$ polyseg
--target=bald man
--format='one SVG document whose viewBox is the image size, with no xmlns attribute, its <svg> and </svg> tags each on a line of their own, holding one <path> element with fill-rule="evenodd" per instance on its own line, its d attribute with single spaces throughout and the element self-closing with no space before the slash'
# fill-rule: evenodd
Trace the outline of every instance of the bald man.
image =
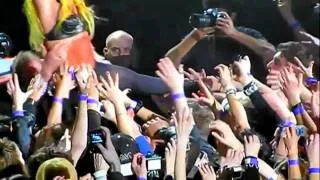
<svg viewBox="0 0 320 180">
<path fill-rule="evenodd" d="M 112 63 L 112 64 L 126 67 L 130 67 L 132 64 L 131 60 L 132 62 L 131 52 L 133 44 L 133 37 L 128 33 L 124 31 L 120 30 L 119 30 L 110 34 L 106 39 L 106 44 L 104 49 L 103 50 L 104 57 Z"/>
</svg>

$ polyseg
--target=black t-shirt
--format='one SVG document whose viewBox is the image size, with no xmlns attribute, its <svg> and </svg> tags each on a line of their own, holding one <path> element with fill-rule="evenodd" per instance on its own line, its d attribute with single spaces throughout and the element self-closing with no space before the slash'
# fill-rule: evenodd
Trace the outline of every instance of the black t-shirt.
<svg viewBox="0 0 320 180">
<path fill-rule="evenodd" d="M 216 37 L 206 37 L 208 38 L 201 39 L 189 52 L 183 59 L 182 63 L 187 67 L 191 67 L 199 71 L 201 68 L 205 69 L 208 74 L 212 75 L 216 74 L 214 67 L 220 64 L 230 65 L 239 55 L 243 56 L 247 54 L 250 58 L 251 62 L 251 71 L 256 78 L 263 80 L 266 74 L 266 70 L 265 65 L 263 59 L 254 53 L 254 52 L 238 42 L 228 37 L 220 38 Z M 250 28 L 240 27 L 236 27 L 237 30 L 248 35 L 253 37 L 257 39 L 265 40 L 262 34 L 256 30 Z"/>
</svg>

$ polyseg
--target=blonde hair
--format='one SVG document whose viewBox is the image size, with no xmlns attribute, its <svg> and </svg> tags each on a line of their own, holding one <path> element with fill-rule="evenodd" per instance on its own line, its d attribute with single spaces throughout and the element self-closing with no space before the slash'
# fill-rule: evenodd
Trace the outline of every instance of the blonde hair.
<svg viewBox="0 0 320 180">
<path fill-rule="evenodd" d="M 52 158 L 42 163 L 38 169 L 36 175 L 36 180 L 50 180 L 57 176 L 63 176 L 67 179 L 73 180 L 77 180 L 77 173 L 74 166 L 68 160 L 64 158 Z"/>
<path fill-rule="evenodd" d="M 84 22 L 90 35 L 93 36 L 94 32 L 95 25 L 94 24 L 94 14 L 92 9 L 86 6 L 84 0 L 60 0 L 60 4 L 61 4 L 58 23 L 57 22 L 58 28 L 64 20 L 74 13 L 72 8 L 69 7 L 73 6 L 76 9 L 81 18 Z M 25 0 L 23 6 L 23 10 L 27 18 L 27 19 L 29 26 L 29 33 L 30 31 L 29 40 L 30 48 L 38 52 L 41 51 L 41 46 L 43 43 L 45 39 L 45 35 L 42 27 L 41 22 L 38 16 L 37 11 L 34 5 L 33 0 Z"/>
</svg>

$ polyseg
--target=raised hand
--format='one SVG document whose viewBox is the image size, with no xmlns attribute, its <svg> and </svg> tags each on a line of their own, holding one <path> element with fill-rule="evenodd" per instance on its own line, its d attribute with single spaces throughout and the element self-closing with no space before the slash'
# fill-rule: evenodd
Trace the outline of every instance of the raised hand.
<svg viewBox="0 0 320 180">
<path fill-rule="evenodd" d="M 215 98 L 214 97 L 206 86 L 202 80 L 198 80 L 197 82 L 200 89 L 200 93 L 196 94 L 198 93 L 192 93 L 192 95 L 196 100 L 199 103 L 203 105 L 205 105 L 211 107 L 212 107 L 215 102 Z"/>
<path fill-rule="evenodd" d="M 216 175 L 212 166 L 207 164 L 203 164 L 199 166 L 198 169 L 201 175 L 202 179 L 203 180 L 214 180 L 216 179 Z"/>
<path fill-rule="evenodd" d="M 291 156 L 297 156 L 298 154 L 298 145 L 299 137 L 296 132 L 296 128 L 294 127 L 288 127 L 290 128 L 286 128 L 286 134 L 283 138 L 285 143 L 288 153 L 289 158 Z"/>
<path fill-rule="evenodd" d="M 299 66 L 299 67 L 303 72 L 306 77 L 313 77 L 313 71 L 312 73 L 314 62 L 315 61 L 311 61 L 308 66 L 309 67 L 305 67 L 302 62 L 301 62 L 299 58 L 295 57 L 294 58 L 294 63 Z"/>
<path fill-rule="evenodd" d="M 288 99 L 291 105 L 294 105 L 300 102 L 300 97 L 301 91 L 303 84 L 303 78 L 302 74 L 299 74 L 298 80 L 293 70 L 292 66 L 285 68 L 281 71 L 281 72 L 283 91 Z"/>
<path fill-rule="evenodd" d="M 232 130 L 228 124 L 220 120 L 216 120 L 218 121 L 214 121 L 211 126 L 212 131 L 211 133 L 216 139 L 220 143 L 227 146 L 228 147 L 237 150 L 243 150 L 243 146 L 239 140 L 237 139 Z"/>
<path fill-rule="evenodd" d="M 188 68 L 188 72 L 186 71 L 184 71 L 184 74 L 186 78 L 190 80 L 194 80 L 196 81 L 201 80 L 205 78 L 206 78 L 206 73 L 204 69 L 201 70 L 201 72 L 197 72 L 192 68 Z"/>
<path fill-rule="evenodd" d="M 319 155 L 320 153 L 319 149 L 320 145 L 320 141 L 319 134 L 311 134 L 306 142 L 306 145 L 305 145 L 309 162 L 310 163 L 310 167 L 320 167 L 320 159 Z"/>
<path fill-rule="evenodd" d="M 251 65 L 250 60 L 248 56 L 245 56 L 238 61 L 234 62 L 233 67 L 233 72 L 236 76 L 235 75 L 235 80 L 239 81 L 242 85 L 246 85 L 247 84 L 251 81 L 252 81 L 251 70 Z"/>
<path fill-rule="evenodd" d="M 122 92 L 119 88 L 119 77 L 118 72 L 115 76 L 114 79 L 112 78 L 110 73 L 108 71 L 106 74 L 106 79 L 101 76 L 100 77 L 101 83 L 103 83 L 99 85 L 98 88 L 101 94 L 109 100 L 114 104 L 119 103 L 124 103 L 123 98 Z"/>
<path fill-rule="evenodd" d="M 268 74 L 266 78 L 267 82 L 266 83 L 271 89 L 276 90 L 282 89 L 283 87 L 281 83 L 281 79 L 282 79 L 281 75 L 280 70 L 272 69 L 270 69 Z"/>
<path fill-rule="evenodd" d="M 175 67 L 172 62 L 169 58 L 163 58 L 165 59 L 160 59 L 160 61 L 157 65 L 159 70 L 156 71 L 156 73 L 166 84 L 169 88 L 172 94 L 173 93 L 179 93 L 184 92 L 183 86 L 184 82 L 183 67 L 181 64 L 178 69 L 178 71 Z"/>
<path fill-rule="evenodd" d="M 19 83 L 19 79 L 17 74 L 15 72 L 13 75 L 13 79 L 9 79 L 11 80 L 7 83 L 7 90 L 8 94 L 12 97 L 14 108 L 14 110 L 23 110 L 23 105 L 24 103 L 27 99 L 33 92 L 33 90 L 30 90 L 26 92 L 23 92 L 20 87 Z"/>
<path fill-rule="evenodd" d="M 146 163 L 146 159 L 142 154 L 138 153 L 136 154 L 134 154 L 132 162 L 132 168 L 134 172 L 137 177 L 142 177 L 146 179 L 147 179 L 147 172 Z"/>
<path fill-rule="evenodd" d="M 233 87 L 232 82 L 232 75 L 228 67 L 222 64 L 219 65 L 215 67 L 216 68 L 214 69 L 218 71 L 220 77 L 220 81 L 223 87 L 226 88 L 226 87 L 232 85 Z"/>
<path fill-rule="evenodd" d="M 203 80 L 203 81 L 211 92 L 220 92 L 221 90 L 221 86 L 222 86 L 218 78 L 214 76 L 206 76 Z"/>
<path fill-rule="evenodd" d="M 30 98 L 34 100 L 34 101 L 38 101 L 42 96 L 45 92 L 47 87 L 47 83 L 42 81 L 41 79 L 41 75 L 39 74 L 37 75 L 32 79 L 28 88 L 28 90 L 33 90 L 33 92 L 30 96 Z"/>
<path fill-rule="evenodd" d="M 75 71 L 73 67 L 66 64 L 62 64 L 64 65 L 60 66 L 59 71 L 60 75 L 54 73 L 53 80 L 55 82 L 56 88 L 56 92 L 55 96 L 58 97 L 64 98 L 68 98 L 70 90 L 74 88 L 75 86 L 73 79 L 74 77 L 74 71 Z"/>
<path fill-rule="evenodd" d="M 112 143 L 111 138 L 111 134 L 109 129 L 101 127 L 103 128 L 101 129 L 105 132 L 106 136 L 105 144 L 104 145 L 100 144 L 98 144 L 96 145 L 102 154 L 103 157 L 106 162 L 110 165 L 111 169 L 111 171 L 115 172 L 120 172 L 120 161 L 116 151 Z"/>
<path fill-rule="evenodd" d="M 94 100 L 99 100 L 99 91 L 97 85 L 98 87 L 99 82 L 96 74 L 95 71 L 91 69 L 90 72 L 91 75 L 89 75 L 88 82 L 87 87 L 88 85 L 88 96 L 91 98 L 96 99 Z"/>
<path fill-rule="evenodd" d="M 237 30 L 235 28 L 232 20 L 230 16 L 225 12 L 221 12 L 222 16 L 223 14 L 225 18 L 220 18 L 222 17 L 217 18 L 216 28 L 224 33 L 225 35 L 230 36 L 234 34 Z"/>
<path fill-rule="evenodd" d="M 103 107 L 104 105 L 105 111 L 105 112 L 103 116 L 104 117 L 109 120 L 113 122 L 113 123 L 117 125 L 116 114 L 114 105 L 108 100 L 103 100 L 102 103 Z"/>
<path fill-rule="evenodd" d="M 226 166 L 232 167 L 235 166 L 239 166 L 241 164 L 242 160 L 244 157 L 244 155 L 242 151 L 232 150 L 234 149 L 228 149 L 225 157 L 222 157 L 220 165 L 221 168 L 223 168 Z"/>
<path fill-rule="evenodd" d="M 252 136 L 245 136 L 244 139 L 244 143 L 245 155 L 248 156 L 258 157 L 258 154 L 261 146 L 260 141 L 258 137 L 259 136 L 254 135 Z"/>
<path fill-rule="evenodd" d="M 83 93 L 87 94 L 88 92 L 89 87 L 88 84 L 88 80 L 91 74 L 92 68 L 87 65 L 81 65 L 79 70 L 77 71 L 75 75 L 76 75 L 77 82 L 80 89 L 81 93 Z"/>
</svg>

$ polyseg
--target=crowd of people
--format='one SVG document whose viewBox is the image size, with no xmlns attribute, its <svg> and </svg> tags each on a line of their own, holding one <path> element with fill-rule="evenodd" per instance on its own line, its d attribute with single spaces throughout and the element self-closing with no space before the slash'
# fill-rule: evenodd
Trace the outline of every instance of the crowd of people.
<svg viewBox="0 0 320 180">
<path fill-rule="evenodd" d="M 233 2 L 222 0 L 204 0 L 204 8 L 218 8 L 220 15 L 212 27 L 194 28 L 183 40 L 169 50 L 157 63 L 156 77 L 136 73 L 133 68 L 132 57 L 134 37 L 121 29 L 109 35 L 102 56 L 98 54 L 90 41 L 94 34 L 94 22 L 93 13 L 83 0 L 25 0 L 24 9 L 30 28 L 30 51 L 22 51 L 13 57 L 9 57 L 12 42 L 7 34 L 0 33 L 0 167 L 0 179 L 73 180 L 167 179 L 186 180 L 184 179 L 223 180 L 233 179 L 254 180 L 301 179 L 320 180 L 320 126 L 319 39 L 305 31 L 291 11 L 291 0 L 284 0 L 276 2 L 282 16 L 295 35 L 295 39 L 274 46 L 255 29 L 233 25 L 237 16 Z M 154 110 L 135 97 L 134 92 L 142 93 L 151 97 L 158 109 Z"/>
</svg>

